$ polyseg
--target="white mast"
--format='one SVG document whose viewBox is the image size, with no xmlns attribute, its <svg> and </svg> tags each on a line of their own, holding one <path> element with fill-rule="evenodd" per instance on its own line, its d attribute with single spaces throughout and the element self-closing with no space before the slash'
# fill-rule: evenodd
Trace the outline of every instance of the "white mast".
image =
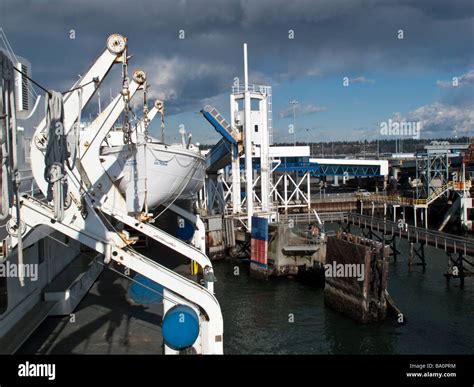
<svg viewBox="0 0 474 387">
<path fill-rule="evenodd" d="M 251 222 L 253 214 L 253 179 L 252 156 L 251 126 L 251 100 L 250 93 L 248 89 L 248 67 L 247 48 L 247 44 L 244 42 L 244 107 L 245 121 L 244 125 L 245 141 L 245 160 L 246 182 L 247 217 L 248 224 L 247 226 L 249 231 L 251 231 Z"/>
</svg>

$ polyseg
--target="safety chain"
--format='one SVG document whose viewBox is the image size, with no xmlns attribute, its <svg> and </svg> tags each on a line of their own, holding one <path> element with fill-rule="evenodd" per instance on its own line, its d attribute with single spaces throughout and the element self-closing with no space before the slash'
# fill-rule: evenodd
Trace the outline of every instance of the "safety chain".
<svg viewBox="0 0 474 387">
<path fill-rule="evenodd" d="M 147 82 L 143 85 L 144 93 L 143 92 L 144 100 L 144 106 L 143 110 L 144 116 L 143 120 L 144 124 L 144 138 L 145 142 L 148 142 L 149 138 L 148 126 L 149 126 L 150 121 L 148 117 L 149 109 L 148 110 L 147 98 L 148 86 Z"/>
<path fill-rule="evenodd" d="M 129 113 L 130 115 L 130 93 L 129 88 L 128 65 L 128 57 L 127 59 L 128 52 L 126 47 L 123 54 L 122 71 L 122 90 L 121 94 L 125 103 L 124 113 L 123 128 L 122 126 L 123 134 L 123 141 L 126 145 L 131 143 L 131 134 L 132 130 L 131 127 Z"/>
<path fill-rule="evenodd" d="M 163 144 L 164 142 L 164 116 L 165 110 L 163 101 L 159 100 L 156 100 L 155 103 L 155 107 L 160 114 L 161 116 L 161 140 Z"/>
</svg>

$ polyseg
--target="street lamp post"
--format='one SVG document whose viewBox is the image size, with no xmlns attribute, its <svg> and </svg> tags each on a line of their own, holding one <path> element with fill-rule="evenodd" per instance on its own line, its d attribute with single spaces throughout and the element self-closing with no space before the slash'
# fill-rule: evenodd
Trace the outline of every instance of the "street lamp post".
<svg viewBox="0 0 474 387">
<path fill-rule="evenodd" d="M 296 107 L 299 103 L 300 102 L 295 99 L 293 99 L 289 101 L 289 104 L 293 105 L 294 120 L 293 125 L 293 132 L 294 142 L 294 146 L 296 146 Z"/>
</svg>

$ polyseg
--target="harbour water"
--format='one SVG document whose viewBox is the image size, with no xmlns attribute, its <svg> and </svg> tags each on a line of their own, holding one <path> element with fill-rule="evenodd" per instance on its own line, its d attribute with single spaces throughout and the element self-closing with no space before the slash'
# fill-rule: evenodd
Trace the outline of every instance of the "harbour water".
<svg viewBox="0 0 474 387">
<path fill-rule="evenodd" d="M 408 241 L 397 240 L 401 253 L 396 262 L 390 262 L 389 292 L 407 320 L 405 325 L 400 325 L 390 316 L 383 322 L 366 325 L 360 324 L 324 306 L 323 284 L 289 278 L 272 278 L 264 282 L 250 277 L 248 264 L 226 260 L 213 262 L 216 278 L 215 290 L 224 316 L 224 353 L 229 354 L 471 354 L 474 348 L 474 330 L 472 326 L 474 315 L 474 278 L 467 277 L 463 291 L 459 287 L 459 281 L 453 280 L 448 289 L 444 275 L 448 263 L 444 251 L 426 247 L 427 266 L 424 274 L 421 266 L 408 267 Z M 162 352 L 161 331 L 160 323 L 162 314 L 162 305 L 130 305 L 126 295 L 130 281 L 117 273 L 106 269 L 89 293 L 81 302 L 75 312 L 74 322 L 70 322 L 70 316 L 48 318 L 22 347 L 20 353 L 66 354 L 71 353 L 157 354 Z M 158 261 L 173 257 L 163 250 Z M 335 230 L 337 225 L 329 225 L 328 230 Z M 188 266 L 184 264 L 180 270 L 186 270 Z"/>
<path fill-rule="evenodd" d="M 359 324 L 324 306 L 323 287 L 302 282 L 295 279 L 279 278 L 262 281 L 250 278 L 248 266 L 227 261 L 215 262 L 215 272 L 217 277 L 216 294 L 222 307 L 225 331 L 225 353 L 230 354 L 471 354 L 474 348 L 474 331 L 472 323 L 474 316 L 474 280 L 467 277 L 464 290 L 459 289 L 459 281 L 454 280 L 448 288 L 444 275 L 447 265 L 447 257 L 444 251 L 426 247 L 427 266 L 424 274 L 421 266 L 408 267 L 408 241 L 401 240 L 398 247 L 401 252 L 396 263 L 390 263 L 389 292 L 406 318 L 406 325 L 398 325 L 394 318 L 389 317 L 384 322 L 366 325 Z"/>
</svg>

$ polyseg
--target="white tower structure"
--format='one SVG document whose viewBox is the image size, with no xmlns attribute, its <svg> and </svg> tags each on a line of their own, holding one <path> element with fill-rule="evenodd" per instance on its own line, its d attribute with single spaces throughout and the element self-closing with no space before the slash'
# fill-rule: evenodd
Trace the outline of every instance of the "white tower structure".
<svg viewBox="0 0 474 387">
<path fill-rule="evenodd" d="M 251 228 L 251 219 L 255 212 L 261 212 L 266 215 L 271 210 L 270 199 L 270 182 L 271 168 L 269 154 L 269 148 L 271 140 L 272 119 L 271 94 L 271 87 L 249 84 L 248 77 L 248 68 L 247 45 L 244 43 L 244 85 L 238 84 L 234 85 L 230 99 L 230 105 L 231 125 L 243 134 L 245 155 L 246 206 L 246 212 L 249 232 Z M 236 147 L 232 154 L 232 182 L 233 214 L 241 213 L 242 207 L 240 194 L 241 190 L 240 158 Z M 259 159 L 260 195 L 256 195 L 256 181 L 254 173 L 256 169 L 252 162 L 255 155 Z"/>
</svg>

